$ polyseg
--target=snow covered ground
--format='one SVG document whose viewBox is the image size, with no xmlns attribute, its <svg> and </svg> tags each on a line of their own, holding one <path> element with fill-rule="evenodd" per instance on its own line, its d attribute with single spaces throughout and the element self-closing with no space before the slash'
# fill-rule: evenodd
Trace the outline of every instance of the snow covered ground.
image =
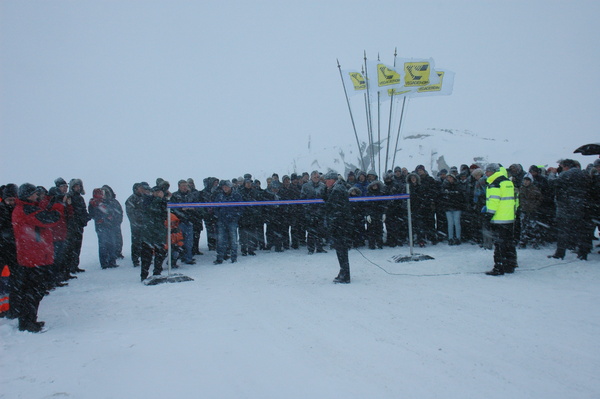
<svg viewBox="0 0 600 399">
<path fill-rule="evenodd" d="M 408 398 L 600 398 L 600 289 L 600 255 L 594 253 L 586 263 L 569 253 L 563 262 L 545 258 L 553 248 L 519 250 L 520 267 L 514 275 L 491 277 L 483 274 L 492 265 L 492 253 L 471 244 L 452 247 L 441 244 L 416 251 L 436 258 L 425 262 L 395 263 L 391 259 L 393 255 L 408 254 L 408 248 L 351 251 L 352 285 L 335 285 L 331 282 L 338 270 L 334 251 L 308 256 L 304 249 L 277 253 L 259 252 L 257 257 L 241 257 L 238 263 L 213 266 L 214 252 L 196 257 L 198 263 L 179 270 L 195 279 L 191 282 L 145 286 L 139 282 L 139 270 L 126 258 L 118 269 L 101 270 L 97 261 L 97 245 L 93 228 L 87 227 L 81 265 L 88 271 L 42 300 L 39 315 L 49 328 L 45 334 L 19 333 L 14 320 L 0 319 L 0 398 Z"/>
</svg>

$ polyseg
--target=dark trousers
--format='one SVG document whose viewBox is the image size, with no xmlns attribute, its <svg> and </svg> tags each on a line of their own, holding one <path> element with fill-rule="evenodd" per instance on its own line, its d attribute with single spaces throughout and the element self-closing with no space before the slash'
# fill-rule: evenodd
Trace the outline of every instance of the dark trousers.
<svg viewBox="0 0 600 399">
<path fill-rule="evenodd" d="M 54 241 L 54 265 L 50 267 L 51 281 L 54 283 L 58 283 L 67 279 L 70 271 L 66 264 L 65 258 L 66 240 L 64 241 Z"/>
<path fill-rule="evenodd" d="M 514 227 L 513 223 L 505 224 L 496 224 L 490 223 L 494 245 L 494 267 L 502 271 L 506 271 L 512 269 L 517 266 L 517 257 L 516 248 L 514 240 Z"/>
<path fill-rule="evenodd" d="M 147 278 L 149 273 L 150 266 L 154 259 L 154 264 L 153 275 L 160 275 L 163 269 L 162 265 L 164 261 L 167 256 L 167 251 L 164 247 L 164 244 L 152 245 L 144 242 L 142 243 L 141 264 L 141 279 L 143 280 Z"/>
<path fill-rule="evenodd" d="M 139 265 L 141 256 L 142 248 L 142 230 L 140 227 L 131 225 L 131 255 L 132 261 L 134 265 Z"/>
<path fill-rule="evenodd" d="M 116 247 L 116 238 L 114 234 L 114 230 L 111 228 L 97 228 L 96 231 L 98 237 L 99 253 L 99 259 L 102 269 L 112 267 L 116 265 L 116 254 L 117 256 Z"/>
<path fill-rule="evenodd" d="M 250 225 L 239 226 L 239 241 L 241 252 L 244 256 L 250 252 L 256 251 L 258 243 L 257 242 L 256 233 L 257 227 Z"/>
<path fill-rule="evenodd" d="M 350 277 L 349 257 L 348 250 L 348 246 L 336 245 L 335 246 L 336 253 L 340 267 L 339 277 Z"/>
<path fill-rule="evenodd" d="M 65 250 L 65 261 L 70 272 L 75 271 L 79 266 L 81 249 L 83 237 L 83 228 L 78 228 L 69 230 L 67 236 L 67 242 Z"/>
<path fill-rule="evenodd" d="M 237 232 L 238 226 L 237 222 L 232 222 L 218 221 L 217 226 L 218 235 L 217 246 L 217 260 L 223 260 L 228 253 L 232 260 L 236 261 L 237 257 L 238 241 Z"/>
<path fill-rule="evenodd" d="M 20 266 L 17 281 L 17 299 L 15 304 L 11 297 L 11 306 L 17 305 L 16 311 L 20 325 L 36 322 L 39 305 L 45 294 L 46 286 L 46 279 L 48 275 L 47 268 L 50 266 L 26 267 Z"/>
</svg>

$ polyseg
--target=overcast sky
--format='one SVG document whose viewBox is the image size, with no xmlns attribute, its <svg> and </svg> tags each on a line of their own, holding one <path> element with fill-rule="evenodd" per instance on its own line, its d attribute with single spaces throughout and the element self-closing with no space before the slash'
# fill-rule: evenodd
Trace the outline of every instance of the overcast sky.
<svg viewBox="0 0 600 399">
<path fill-rule="evenodd" d="M 198 184 L 206 175 L 228 178 L 246 173 L 290 173 L 291 158 L 306 152 L 309 139 L 316 148 L 355 142 L 336 62 L 338 58 L 343 68 L 361 68 L 363 53 L 391 64 L 396 46 L 400 57 L 433 57 L 437 65 L 457 73 L 452 96 L 411 100 L 405 122 L 405 132 L 445 128 L 468 130 L 482 136 L 512 141 L 518 146 L 541 146 L 556 150 L 556 159 L 539 159 L 542 164 L 570 155 L 576 146 L 589 142 L 599 142 L 600 114 L 599 73 L 600 2 L 596 1 L 306 1 L 10 1 L 0 1 L 0 127 L 3 149 L 0 164 L 2 183 L 27 181 L 49 187 L 56 177 L 80 177 L 93 186 L 108 184 L 129 189 L 133 182 L 164 177 L 173 183 L 181 178 L 194 177 Z"/>
</svg>

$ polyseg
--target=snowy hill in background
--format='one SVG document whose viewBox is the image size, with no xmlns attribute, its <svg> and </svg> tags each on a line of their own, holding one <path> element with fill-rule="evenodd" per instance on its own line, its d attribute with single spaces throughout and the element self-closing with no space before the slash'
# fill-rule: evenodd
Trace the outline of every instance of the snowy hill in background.
<svg viewBox="0 0 600 399">
<path fill-rule="evenodd" d="M 520 163 L 527 169 L 531 164 L 542 165 L 555 165 L 558 159 L 569 157 L 580 160 L 584 166 L 593 161 L 595 157 L 584 157 L 573 154 L 573 149 L 583 143 L 572 143 L 572 147 L 562 148 L 547 142 L 524 141 L 515 143 L 505 139 L 496 139 L 482 136 L 467 130 L 441 129 L 432 128 L 424 131 L 406 132 L 398 145 L 395 166 L 405 167 L 411 171 L 419 164 L 424 165 L 429 172 L 436 172 L 443 168 L 465 164 L 498 162 L 507 166 L 513 163 Z M 294 172 L 317 170 L 325 172 L 331 169 L 344 174 L 357 168 L 363 169 L 360 165 L 360 155 L 356 143 L 331 147 L 318 150 L 312 149 L 310 143 L 308 153 L 294 158 L 291 168 Z M 367 165 L 366 169 L 374 169 L 381 174 L 385 169 L 386 140 L 382 139 L 381 158 L 381 168 L 379 168 L 379 156 L 375 150 L 375 169 L 369 161 L 365 141 L 361 142 L 363 156 Z M 394 169 L 392 163 L 395 138 L 392 138 L 389 153 L 388 169 Z"/>
</svg>

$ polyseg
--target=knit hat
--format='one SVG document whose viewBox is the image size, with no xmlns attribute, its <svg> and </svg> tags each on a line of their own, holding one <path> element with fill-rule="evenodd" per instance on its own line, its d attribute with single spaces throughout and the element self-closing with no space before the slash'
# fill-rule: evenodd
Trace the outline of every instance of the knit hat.
<svg viewBox="0 0 600 399">
<path fill-rule="evenodd" d="M 498 164 L 496 163 L 491 163 L 487 165 L 485 171 L 488 172 L 492 172 L 494 173 L 499 171 L 500 169 Z"/>
<path fill-rule="evenodd" d="M 326 180 L 338 180 L 338 173 L 335 171 L 329 171 L 322 177 Z"/>
<path fill-rule="evenodd" d="M 16 184 L 7 184 L 4 188 L 4 189 L 2 193 L 2 197 L 3 199 L 10 198 L 17 198 L 18 196 L 18 188 Z"/>
<path fill-rule="evenodd" d="M 56 187 L 59 187 L 63 185 L 67 185 L 67 182 L 62 178 L 60 177 L 54 180 L 54 182 Z"/>
<path fill-rule="evenodd" d="M 37 191 L 37 187 L 30 183 L 24 183 L 19 187 L 18 192 L 18 198 L 21 200 L 26 200 Z"/>
</svg>

